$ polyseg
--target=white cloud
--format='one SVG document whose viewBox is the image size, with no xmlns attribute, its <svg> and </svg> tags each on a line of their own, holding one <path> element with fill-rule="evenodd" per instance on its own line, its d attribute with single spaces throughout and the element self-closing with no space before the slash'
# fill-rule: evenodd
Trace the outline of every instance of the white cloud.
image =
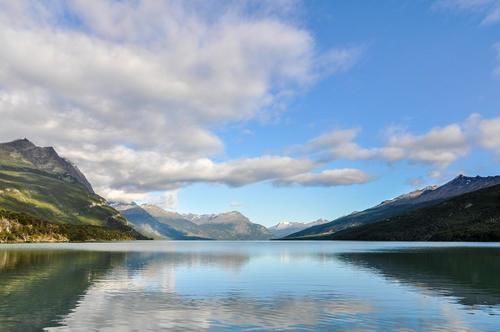
<svg viewBox="0 0 500 332">
<path fill-rule="evenodd" d="M 111 201 L 124 202 L 133 202 L 144 201 L 149 197 L 147 193 L 143 192 L 129 192 L 122 190 L 113 189 L 107 188 L 101 188 L 100 194 L 107 198 L 107 199 Z"/>
<path fill-rule="evenodd" d="M 311 161 L 272 156 L 266 156 L 216 163 L 213 156 L 224 151 L 224 142 L 214 133 L 213 128 L 232 122 L 245 121 L 284 108 L 289 97 L 309 86 L 325 75 L 347 70 L 359 59 L 362 49 L 355 47 L 338 48 L 321 53 L 316 50 L 314 36 L 289 18 L 298 5 L 296 1 L 286 0 L 258 3 L 246 1 L 229 2 L 141 1 L 113 1 L 83 0 L 36 2 L 21 0 L 0 3 L 0 138 L 3 142 L 23 135 L 42 145 L 53 145 L 80 166 L 102 193 L 114 197 L 140 197 L 145 191 L 164 190 L 195 182 L 214 182 L 237 186 L 294 175 L 312 169 Z"/>
<path fill-rule="evenodd" d="M 309 141 L 302 149 L 318 157 L 319 160 L 328 161 L 340 159 L 356 160 L 371 159 L 381 159 L 391 162 L 406 160 L 413 162 L 428 164 L 441 167 L 445 167 L 467 153 L 468 149 L 467 141 L 464 132 L 460 126 L 453 124 L 448 126 L 439 128 L 434 128 L 422 135 L 416 135 L 406 132 L 398 132 L 390 131 L 387 136 L 387 140 L 384 146 L 365 148 L 356 143 L 355 140 L 360 133 L 360 129 L 353 129 L 337 130 L 323 134 Z"/>
<path fill-rule="evenodd" d="M 500 156 L 500 117 L 491 119 L 484 119 L 478 114 L 474 114 L 469 117 L 468 122 L 468 127 L 477 142 L 479 146 L 485 149 L 491 150 L 499 156 Z"/>
<path fill-rule="evenodd" d="M 387 130 L 385 143 L 380 147 L 363 147 L 355 142 L 360 132 L 359 128 L 330 131 L 312 139 L 307 143 L 293 150 L 311 155 L 324 162 L 340 159 L 347 160 L 380 159 L 390 162 L 405 161 L 430 165 L 436 168 L 428 174 L 432 177 L 440 177 L 443 173 L 443 169 L 455 161 L 468 155 L 469 151 L 474 148 L 480 148 L 490 151 L 500 156 L 500 117 L 487 119 L 483 119 L 479 114 L 473 113 L 464 122 L 451 124 L 441 127 L 436 127 L 422 134 L 418 135 L 402 130 Z"/>
<path fill-rule="evenodd" d="M 360 170 L 356 169 L 336 169 L 332 170 L 326 170 L 319 173 L 306 173 L 295 175 L 290 177 L 277 180 L 274 182 L 278 186 L 298 185 L 307 186 L 334 186 L 358 184 L 366 183 L 372 180 L 372 177 Z"/>
<path fill-rule="evenodd" d="M 444 127 L 434 128 L 422 135 L 416 135 L 408 133 L 396 134 L 392 134 L 389 138 L 386 147 L 383 148 L 381 155 L 385 157 L 383 151 L 393 151 L 401 154 L 396 160 L 407 159 L 412 162 L 416 162 L 435 165 L 435 166 L 446 167 L 451 163 L 466 155 L 468 151 L 468 142 L 461 126 L 456 124 L 452 124 Z"/>
<path fill-rule="evenodd" d="M 334 130 L 323 134 L 311 140 L 303 146 L 294 147 L 294 150 L 301 152 L 305 152 L 316 156 L 318 160 L 325 161 L 330 161 L 340 159 L 349 159 L 351 160 L 372 158 L 376 155 L 376 151 L 372 149 L 366 149 L 361 147 L 356 143 L 354 141 L 360 132 L 359 127 L 350 129 Z"/>
<path fill-rule="evenodd" d="M 109 150 L 103 150 L 96 147 L 88 146 L 81 151 L 61 149 L 63 154 L 74 160 L 80 160 L 81 164 L 88 167 L 93 167 L 93 171 L 90 177 L 98 188 L 109 186 L 116 189 L 134 192 L 142 192 L 175 189 L 196 182 L 204 182 L 219 183 L 235 187 L 290 176 L 308 171 L 319 165 L 306 159 L 301 160 L 282 156 L 265 156 L 235 160 L 217 163 L 207 158 L 192 159 L 187 161 L 180 161 L 155 152 L 147 151 L 138 151 L 122 146 L 115 147 Z"/>
</svg>

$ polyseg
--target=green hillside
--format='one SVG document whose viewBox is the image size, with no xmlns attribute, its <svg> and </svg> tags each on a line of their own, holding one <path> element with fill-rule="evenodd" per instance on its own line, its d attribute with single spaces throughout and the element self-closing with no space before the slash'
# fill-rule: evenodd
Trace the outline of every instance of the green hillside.
<svg viewBox="0 0 500 332">
<path fill-rule="evenodd" d="M 0 209 L 25 215 L 38 220 L 42 220 L 52 223 L 79 225 L 99 226 L 127 232 L 133 231 L 120 213 L 108 205 L 104 199 L 93 192 L 92 188 L 81 172 L 69 162 L 62 158 L 51 148 L 45 148 L 37 147 L 27 140 L 20 140 L 0 145 Z M 133 232 L 135 237 L 140 237 L 139 233 Z"/>
<path fill-rule="evenodd" d="M 0 243 L 19 242 L 63 242 L 74 241 L 79 242 L 94 241 L 132 240 L 137 239 L 147 239 L 125 225 L 113 228 L 97 226 L 55 223 L 37 219 L 25 214 L 0 210 Z"/>
<path fill-rule="evenodd" d="M 52 174 L 25 167 L 0 166 L 0 208 L 7 210 L 26 213 L 49 221 L 77 224 L 81 223 L 91 225 L 110 226 L 125 222 L 118 212 L 107 205 L 105 200 L 101 197 L 86 191 L 82 185 L 68 182 Z"/>
</svg>

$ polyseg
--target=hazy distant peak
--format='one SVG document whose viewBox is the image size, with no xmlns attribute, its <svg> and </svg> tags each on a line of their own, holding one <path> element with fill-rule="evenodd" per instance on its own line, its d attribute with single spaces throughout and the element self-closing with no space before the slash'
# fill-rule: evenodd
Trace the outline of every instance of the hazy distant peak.
<svg viewBox="0 0 500 332">
<path fill-rule="evenodd" d="M 166 210 L 156 205 L 152 204 L 146 204 L 148 203 L 140 205 L 142 208 L 152 215 L 156 217 L 176 218 L 179 219 L 186 219 L 184 216 L 174 211 L 172 211 Z"/>
<path fill-rule="evenodd" d="M 283 221 L 278 223 L 270 228 L 271 229 L 282 229 L 293 228 L 308 227 L 324 223 L 329 222 L 329 220 L 320 218 L 315 221 L 306 223 L 307 222 L 297 222 Z"/>
<path fill-rule="evenodd" d="M 201 214 L 201 215 L 189 213 L 190 214 L 183 214 L 182 216 L 187 219 L 199 225 L 209 223 L 250 223 L 250 220 L 248 218 L 238 211 L 230 211 L 217 214 Z"/>
<path fill-rule="evenodd" d="M 283 221 L 269 228 L 269 229 L 277 239 L 305 229 L 314 226 L 324 224 L 329 222 L 329 220 L 323 219 L 321 218 L 315 221 L 306 223 L 304 222 L 297 222 Z"/>
<path fill-rule="evenodd" d="M 227 212 L 221 213 L 217 215 L 215 215 L 216 217 L 220 216 L 233 217 L 241 217 L 246 218 L 243 214 L 237 211 L 231 211 Z"/>
<path fill-rule="evenodd" d="M 273 230 L 281 230 L 291 228 L 301 227 L 306 225 L 305 223 L 297 222 L 282 221 L 273 226 L 268 229 Z"/>
<path fill-rule="evenodd" d="M 132 209 L 138 207 L 138 205 L 134 202 L 130 202 L 128 203 L 124 202 L 112 201 L 108 201 L 108 205 L 119 211 L 124 211 Z"/>
</svg>

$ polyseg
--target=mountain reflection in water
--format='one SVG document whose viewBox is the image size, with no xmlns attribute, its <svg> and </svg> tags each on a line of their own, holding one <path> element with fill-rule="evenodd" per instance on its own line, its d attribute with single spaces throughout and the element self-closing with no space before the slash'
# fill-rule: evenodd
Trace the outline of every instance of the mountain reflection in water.
<svg viewBox="0 0 500 332">
<path fill-rule="evenodd" d="M 333 259 L 339 259 L 350 264 L 369 269 L 390 279 L 416 287 L 434 291 L 439 294 L 457 298 L 461 304 L 472 306 L 482 305 L 491 306 L 500 305 L 500 256 L 500 248 L 465 248 L 456 247 L 452 248 L 428 248 L 416 250 L 395 250 L 351 253 L 343 253 L 333 256 Z"/>
<path fill-rule="evenodd" d="M 111 244 L 72 244 L 0 246 L 0 326 L 6 330 L 139 330 L 143 331 L 165 329 L 198 330 L 298 330 L 330 329 L 343 330 L 494 330 L 500 323 L 500 285 L 496 277 L 500 269 L 496 258 L 500 253 L 499 247 L 453 247 L 425 244 L 420 245 L 373 243 L 295 242 L 172 242 L 155 241 Z"/>
</svg>

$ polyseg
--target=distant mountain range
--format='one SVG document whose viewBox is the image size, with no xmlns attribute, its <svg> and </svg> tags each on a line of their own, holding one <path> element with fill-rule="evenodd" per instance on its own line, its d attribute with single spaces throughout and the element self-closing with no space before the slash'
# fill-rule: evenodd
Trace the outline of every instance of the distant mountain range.
<svg viewBox="0 0 500 332">
<path fill-rule="evenodd" d="M 314 226 L 323 224 L 329 222 L 328 220 L 324 219 L 319 219 L 312 222 L 307 223 L 299 222 L 281 222 L 273 226 L 268 228 L 272 233 L 274 238 L 281 238 L 308 228 Z"/>
<path fill-rule="evenodd" d="M 218 214 L 208 214 L 204 215 L 188 214 L 181 214 L 174 212 L 167 211 L 157 206 L 148 204 L 142 205 L 138 205 L 134 203 L 127 204 L 119 203 L 111 203 L 113 207 L 119 210 L 128 221 L 133 224 L 136 230 L 148 236 L 159 239 L 185 240 L 194 239 L 229 240 L 266 240 L 273 237 L 272 233 L 263 226 L 251 222 L 247 217 L 236 211 Z"/>
<path fill-rule="evenodd" d="M 45 241 L 135 239 L 144 237 L 132 229 L 118 211 L 109 206 L 105 199 L 95 194 L 90 184 L 80 170 L 68 161 L 60 157 L 52 147 L 38 147 L 25 138 L 8 143 L 0 144 L 0 211 L 0 242 L 11 241 Z M 71 227 L 63 227 L 59 225 L 71 225 Z"/>
<path fill-rule="evenodd" d="M 76 241 L 149 238 L 158 239 L 190 240 L 197 239 L 226 240 L 265 240 L 274 237 L 265 227 L 251 222 L 237 211 L 209 215 L 179 214 L 167 211 L 153 205 L 124 204 L 120 203 L 108 204 L 105 199 L 95 194 L 91 185 L 82 172 L 72 163 L 58 155 L 53 147 L 38 147 L 27 139 L 20 139 L 12 142 L 0 144 L 0 242 L 45 241 Z"/>
<path fill-rule="evenodd" d="M 432 186 L 403 195 L 391 200 L 387 200 L 376 206 L 360 212 L 356 212 L 321 225 L 314 226 L 286 236 L 285 239 L 370 239 L 375 237 L 365 233 L 376 228 L 370 224 L 377 224 L 377 227 L 381 227 L 379 223 L 390 221 L 395 230 L 394 222 L 399 224 L 405 220 L 414 220 L 415 216 L 424 217 L 429 223 L 455 223 L 459 219 L 459 215 L 448 210 L 450 206 L 454 206 L 455 202 L 463 199 L 467 200 L 471 197 L 475 200 L 478 196 L 485 195 L 491 190 L 491 195 L 495 196 L 495 189 L 500 183 L 500 176 L 484 177 L 468 177 L 460 175 L 442 186 Z M 500 204 L 500 199 L 493 204 L 485 205 L 474 204 L 468 211 L 456 210 L 464 212 L 463 216 L 468 220 L 453 226 L 457 235 L 456 230 L 471 222 L 480 222 L 473 216 L 484 215 L 493 220 L 497 220 L 500 215 L 494 208 L 495 204 Z M 432 232 L 428 232 L 427 236 L 407 237 L 414 239 L 427 240 L 438 237 Z M 446 218 L 436 212 L 436 206 L 443 211 L 448 211 L 450 216 Z M 395 238 L 401 239 L 406 238 L 401 236 L 395 237 L 387 233 L 379 239 L 384 238 L 388 239 Z M 415 219 L 412 229 L 424 227 L 422 223 Z M 475 211 L 478 205 L 489 211 Z M 363 236 L 353 230 L 363 231 Z M 487 197 L 495 202 L 494 198 Z M 405 227 L 410 226 L 405 223 Z"/>
<path fill-rule="evenodd" d="M 292 222 L 282 222 L 269 228 L 251 222 L 247 217 L 236 211 L 217 214 L 181 214 L 165 210 L 155 205 L 146 205 L 111 203 L 94 193 L 92 186 L 81 171 L 69 161 L 60 157 L 52 147 L 39 147 L 26 139 L 0 144 L 0 242 L 92 241 L 138 239 L 205 240 L 264 240 L 275 238 L 298 240 L 378 240 L 425 241 L 429 240 L 500 241 L 500 176 L 480 177 L 468 177 L 460 175 L 444 185 L 427 187 L 397 197 L 360 212 L 355 212 L 332 221 L 320 220 L 308 223 Z"/>
</svg>

